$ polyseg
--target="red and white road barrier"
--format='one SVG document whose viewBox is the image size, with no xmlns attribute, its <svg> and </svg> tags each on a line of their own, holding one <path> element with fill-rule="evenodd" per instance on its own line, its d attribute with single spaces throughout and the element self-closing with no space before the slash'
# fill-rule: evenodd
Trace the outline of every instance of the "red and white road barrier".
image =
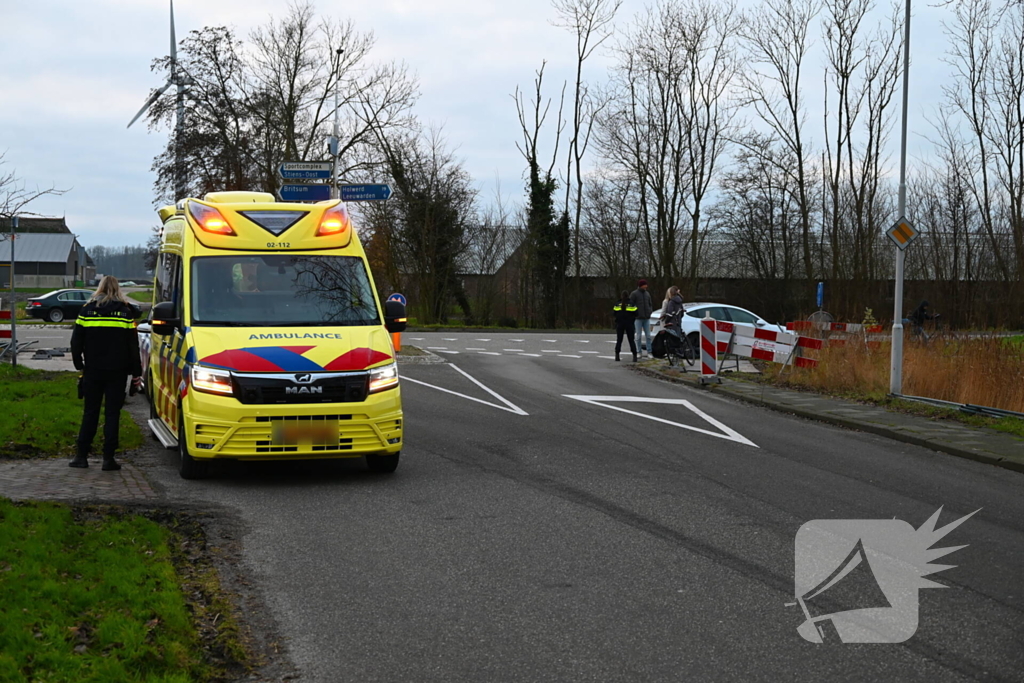
<svg viewBox="0 0 1024 683">
<path fill-rule="evenodd" d="M 791 333 L 765 330 L 752 325 L 718 322 L 717 350 L 721 353 L 746 358 L 765 360 L 800 367 L 816 367 L 818 360 L 802 356 L 805 350 L 822 348 L 823 340 L 806 337 Z"/>
<path fill-rule="evenodd" d="M 879 324 L 836 323 L 805 321 L 786 322 L 787 329 L 796 331 L 813 330 L 821 332 L 823 338 L 829 346 L 844 346 L 852 337 L 847 335 L 860 334 L 856 341 L 862 341 L 867 348 L 879 348 L 882 341 L 889 339 L 889 335 L 885 333 L 885 327 Z"/>
<path fill-rule="evenodd" d="M 716 325 L 716 321 L 708 316 L 700 321 L 700 350 L 701 372 L 701 383 L 720 381 L 718 377 L 718 366 L 717 359 L 718 351 Z"/>
</svg>

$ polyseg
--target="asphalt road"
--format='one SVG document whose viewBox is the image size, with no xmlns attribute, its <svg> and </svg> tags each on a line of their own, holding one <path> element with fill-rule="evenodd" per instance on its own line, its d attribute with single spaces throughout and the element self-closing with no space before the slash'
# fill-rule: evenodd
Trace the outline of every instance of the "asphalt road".
<svg viewBox="0 0 1024 683">
<path fill-rule="evenodd" d="M 245 555 L 305 681 L 349 681 L 1024 680 L 1024 477 L 1013 472 L 787 416 L 640 376 L 612 360 L 608 335 L 412 334 L 406 340 L 447 355 L 448 364 L 402 366 L 406 432 L 401 466 L 395 476 L 371 476 L 359 461 L 225 465 L 209 480 L 188 483 L 177 478 L 173 453 L 156 473 L 157 483 L 173 499 L 230 506 L 246 521 Z M 794 538 L 803 523 L 816 519 L 904 520 L 917 529 L 941 506 L 940 526 L 982 508 L 936 546 L 968 546 L 939 561 L 956 567 L 931 577 L 948 589 L 921 589 L 917 634 L 901 644 L 811 644 L 796 633 L 804 614 L 794 603 Z"/>
</svg>

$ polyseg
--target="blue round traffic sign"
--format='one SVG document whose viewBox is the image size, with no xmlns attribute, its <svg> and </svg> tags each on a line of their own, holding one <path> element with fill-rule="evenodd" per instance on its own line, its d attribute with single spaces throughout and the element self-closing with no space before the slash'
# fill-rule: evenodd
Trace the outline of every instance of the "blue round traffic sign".
<svg viewBox="0 0 1024 683">
<path fill-rule="evenodd" d="M 406 298 L 403 294 L 399 293 L 394 293 L 388 297 L 387 301 L 395 301 L 400 302 L 403 306 L 407 304 Z"/>
</svg>

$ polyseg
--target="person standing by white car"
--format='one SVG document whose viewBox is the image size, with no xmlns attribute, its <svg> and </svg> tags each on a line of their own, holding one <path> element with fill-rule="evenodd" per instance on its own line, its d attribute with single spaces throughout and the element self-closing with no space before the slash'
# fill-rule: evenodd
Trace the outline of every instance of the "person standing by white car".
<svg viewBox="0 0 1024 683">
<path fill-rule="evenodd" d="M 635 338 L 636 346 L 642 350 L 642 356 L 646 357 L 651 347 L 651 336 L 650 317 L 654 310 L 652 298 L 648 290 L 648 282 L 644 279 L 639 279 L 637 288 L 629 296 L 629 304 L 636 308 L 635 331 Z M 642 331 L 646 336 L 646 344 L 641 345 L 641 335 Z"/>
</svg>

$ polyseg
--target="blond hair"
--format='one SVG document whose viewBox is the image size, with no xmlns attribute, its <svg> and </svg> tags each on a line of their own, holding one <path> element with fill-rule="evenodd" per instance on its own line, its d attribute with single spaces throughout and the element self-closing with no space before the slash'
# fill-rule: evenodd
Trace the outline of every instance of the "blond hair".
<svg viewBox="0 0 1024 683">
<path fill-rule="evenodd" d="M 90 299 L 90 301 L 95 301 L 100 305 L 104 305 L 114 301 L 130 304 L 121 291 L 118 281 L 115 277 L 107 275 L 102 278 L 98 287 Z"/>
<path fill-rule="evenodd" d="M 666 292 L 665 298 L 663 302 L 663 305 L 668 303 L 675 295 L 679 294 L 679 286 L 670 286 Z"/>
</svg>

